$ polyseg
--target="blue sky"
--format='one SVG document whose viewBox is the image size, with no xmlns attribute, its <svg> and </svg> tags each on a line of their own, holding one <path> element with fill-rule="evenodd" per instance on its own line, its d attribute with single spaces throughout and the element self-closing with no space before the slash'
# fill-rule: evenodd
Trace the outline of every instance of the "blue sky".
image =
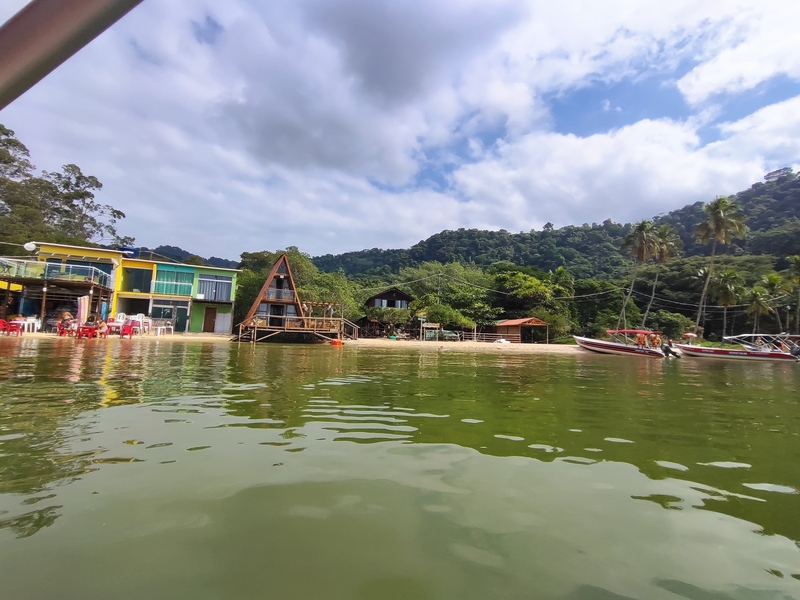
<svg viewBox="0 0 800 600">
<path fill-rule="evenodd" d="M 620 0 L 603 3 L 502 0 L 409 0 L 401 4 L 387 0 L 173 0 L 167 3 L 145 2 L 0 114 L 0 120 L 28 144 L 38 168 L 53 170 L 70 161 L 103 181 L 102 199 L 129 215 L 120 229 L 143 245 L 175 244 L 195 253 L 235 258 L 242 252 L 296 246 L 312 254 L 408 246 L 441 230 L 463 227 L 526 231 L 543 225 L 635 220 L 748 187 L 772 169 L 800 164 L 800 56 L 793 47 L 800 4 L 787 1 L 719 0 L 654 3 Z M 0 19 L 7 19 L 26 2 L 9 0 L 0 6 Z"/>
</svg>

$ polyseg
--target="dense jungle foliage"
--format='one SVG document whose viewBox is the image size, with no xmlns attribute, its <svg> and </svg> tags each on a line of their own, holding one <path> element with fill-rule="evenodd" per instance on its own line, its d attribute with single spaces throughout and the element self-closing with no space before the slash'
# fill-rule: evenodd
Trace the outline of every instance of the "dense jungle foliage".
<svg viewBox="0 0 800 600">
<path fill-rule="evenodd" d="M 549 222 L 542 230 L 516 233 L 470 229 L 440 232 L 406 250 L 385 250 L 375 249 L 315 257 L 313 262 L 324 271 L 342 271 L 351 276 L 367 274 L 387 274 L 405 266 L 417 265 L 428 261 L 473 263 L 485 267 L 499 261 L 510 261 L 520 266 L 537 267 L 546 271 L 565 266 L 577 278 L 595 277 L 610 278 L 624 276 L 628 265 L 619 251 L 623 239 L 630 231 L 633 225 L 615 223 L 609 219 L 600 224 L 571 225 L 555 229 Z M 780 258 L 800 253 L 800 178 L 788 168 L 768 174 L 764 180 L 731 197 L 743 208 L 749 232 L 745 239 L 737 241 L 725 250 L 726 254 L 771 254 Z M 710 247 L 694 242 L 694 230 L 703 219 L 703 202 L 698 202 L 652 219 L 655 224 L 669 224 L 675 228 L 683 244 L 685 256 L 708 256 Z"/>
</svg>

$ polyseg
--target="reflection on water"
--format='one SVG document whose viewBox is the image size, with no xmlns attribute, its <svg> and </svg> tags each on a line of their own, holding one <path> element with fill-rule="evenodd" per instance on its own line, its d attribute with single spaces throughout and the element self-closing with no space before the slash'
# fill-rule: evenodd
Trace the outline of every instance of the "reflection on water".
<svg viewBox="0 0 800 600">
<path fill-rule="evenodd" d="M 508 355 L 296 346 L 183 343 L 178 341 L 89 342 L 21 339 L 0 341 L 0 580 L 10 597 L 107 598 L 124 589 L 124 597 L 248 598 L 264 596 L 308 598 L 800 598 L 800 501 L 798 373 L 797 366 L 694 361 L 658 362 L 625 357 Z"/>
</svg>

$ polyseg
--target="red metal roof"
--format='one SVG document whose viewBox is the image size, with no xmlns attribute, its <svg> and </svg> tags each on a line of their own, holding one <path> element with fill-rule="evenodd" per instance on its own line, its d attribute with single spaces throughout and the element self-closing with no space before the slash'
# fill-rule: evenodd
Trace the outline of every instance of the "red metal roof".
<svg viewBox="0 0 800 600">
<path fill-rule="evenodd" d="M 529 325 L 530 326 L 544 326 L 549 325 L 544 321 L 535 317 L 526 318 L 506 320 L 498 323 L 497 324 L 498 327 L 517 326 Z"/>
</svg>

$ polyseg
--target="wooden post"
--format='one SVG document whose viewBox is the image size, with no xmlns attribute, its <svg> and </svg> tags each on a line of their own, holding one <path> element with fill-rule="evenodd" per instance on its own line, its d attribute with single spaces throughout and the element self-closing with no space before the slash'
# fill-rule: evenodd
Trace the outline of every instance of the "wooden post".
<svg viewBox="0 0 800 600">
<path fill-rule="evenodd" d="M 46 308 L 45 310 L 47 295 L 47 287 L 43 285 L 42 292 L 42 297 L 40 313 L 40 330 L 44 332 L 45 316 Z"/>
<path fill-rule="evenodd" d="M 549 323 L 546 327 L 546 344 L 549 344 Z"/>
<path fill-rule="evenodd" d="M 7 320 L 8 314 L 8 305 L 10 301 L 10 289 L 11 283 L 6 281 L 6 288 L 5 299 L 2 311 L 2 318 Z"/>
</svg>

